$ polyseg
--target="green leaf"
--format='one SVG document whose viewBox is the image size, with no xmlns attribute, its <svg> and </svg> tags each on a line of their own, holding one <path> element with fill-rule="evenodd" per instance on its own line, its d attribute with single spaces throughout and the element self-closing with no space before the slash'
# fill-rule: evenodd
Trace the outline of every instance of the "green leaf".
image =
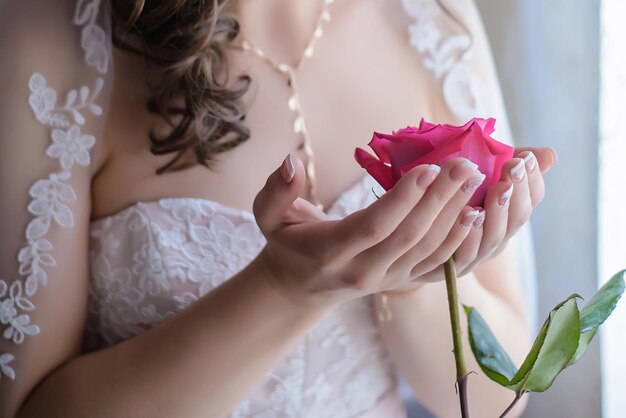
<svg viewBox="0 0 626 418">
<path fill-rule="evenodd" d="M 625 289 L 624 277 L 626 270 L 623 270 L 616 274 L 604 285 L 603 285 L 581 311 L 580 319 L 581 323 L 581 333 L 585 333 L 593 330 L 600 326 L 611 314 L 622 295 Z"/>
<path fill-rule="evenodd" d="M 577 350 L 580 334 L 580 316 L 576 300 L 579 295 L 572 295 L 552 310 L 543 325 L 528 355 L 508 387 L 518 393 L 524 391 L 542 392 L 548 389 L 561 371 L 567 366 Z"/>
<path fill-rule="evenodd" d="M 607 283 L 601 287 L 581 311 L 580 319 L 581 325 L 581 334 L 578 348 L 575 354 L 569 362 L 568 366 L 573 365 L 583 356 L 601 324 L 609 317 L 622 295 L 625 289 L 625 285 L 624 278 L 626 269 L 614 275 Z"/>
<path fill-rule="evenodd" d="M 590 343 L 597 332 L 599 328 L 596 328 L 591 331 L 583 333 L 581 333 L 578 346 L 576 352 L 568 364 L 568 367 L 572 365 L 578 361 L 582 357 L 586 351 Z"/>
<path fill-rule="evenodd" d="M 485 374 L 492 380 L 503 386 L 507 386 L 516 373 L 517 369 L 513 362 L 497 340 L 483 318 L 475 308 L 464 306 L 466 314 L 468 318 L 468 328 L 469 340 L 472 351 L 478 363 Z"/>
<path fill-rule="evenodd" d="M 579 312 L 576 302 L 577 294 L 572 295 L 554 308 L 550 313 L 536 338 L 530 351 L 519 370 L 515 371 L 515 366 L 476 309 L 469 307 L 464 307 L 468 318 L 469 339 L 472 350 L 481 368 L 490 379 L 519 393 L 523 391 L 543 392 L 549 388 L 563 369 L 579 360 L 585 352 L 597 332 L 599 326 L 609 317 L 625 290 L 626 269 L 611 278 Z"/>
</svg>

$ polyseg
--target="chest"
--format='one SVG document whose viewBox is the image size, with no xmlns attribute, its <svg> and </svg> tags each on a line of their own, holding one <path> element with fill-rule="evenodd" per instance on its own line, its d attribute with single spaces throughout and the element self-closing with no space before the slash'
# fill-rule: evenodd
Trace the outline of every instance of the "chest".
<svg viewBox="0 0 626 418">
<path fill-rule="evenodd" d="M 423 65 L 419 54 L 407 41 L 407 28 L 410 22 L 404 12 L 400 1 L 386 2 L 369 1 L 337 3 L 332 20 L 324 26 L 324 35 L 318 40 L 314 53 L 295 74 L 299 102 L 315 155 L 315 164 L 318 181 L 318 197 L 327 207 L 344 190 L 357 181 L 365 173 L 353 159 L 354 147 L 367 145 L 374 130 L 389 131 L 418 122 L 421 117 L 429 118 L 441 95 L 431 73 Z M 251 136 L 246 142 L 216 158 L 212 171 L 200 166 L 178 172 L 156 175 L 155 170 L 170 158 L 166 156 L 156 157 L 150 153 L 147 133 L 153 120 L 147 115 L 140 95 L 129 98 L 129 87 L 141 82 L 139 71 L 123 58 L 118 61 L 106 139 L 109 150 L 107 163 L 94 182 L 94 217 L 107 215 L 138 201 L 152 200 L 163 197 L 195 197 L 218 201 L 234 208 L 250 210 L 255 196 L 269 174 L 278 167 L 284 157 L 290 152 L 303 160 L 307 157 L 298 147 L 302 139 L 294 129 L 296 115 L 287 105 L 294 91 L 288 84 L 286 76 L 264 60 L 249 52 L 229 51 L 229 62 L 231 75 L 248 74 L 254 80 L 246 97 L 247 107 L 246 125 L 250 128 Z"/>
</svg>

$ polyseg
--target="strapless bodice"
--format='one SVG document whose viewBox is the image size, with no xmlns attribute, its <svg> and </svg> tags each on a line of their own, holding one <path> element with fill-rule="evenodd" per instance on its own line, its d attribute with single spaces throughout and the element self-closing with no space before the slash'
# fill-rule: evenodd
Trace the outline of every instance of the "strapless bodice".
<svg viewBox="0 0 626 418">
<path fill-rule="evenodd" d="M 164 198 L 154 201 L 137 203 L 114 215 L 94 221 L 91 225 L 90 238 L 91 276 L 86 348 L 91 349 L 106 347 L 139 334 L 159 322 L 179 312 L 244 268 L 263 248 L 266 242 L 251 213 L 208 200 L 193 198 Z M 362 298 L 341 305 L 317 325 L 281 360 L 231 413 L 230 418 L 280 418 L 403 417 L 405 412 L 397 394 L 395 374 L 379 333 L 370 298 Z M 384 190 L 367 174 L 342 194 L 329 208 L 328 215 L 338 219 L 370 204 L 376 199 L 372 187 L 380 194 Z"/>
</svg>

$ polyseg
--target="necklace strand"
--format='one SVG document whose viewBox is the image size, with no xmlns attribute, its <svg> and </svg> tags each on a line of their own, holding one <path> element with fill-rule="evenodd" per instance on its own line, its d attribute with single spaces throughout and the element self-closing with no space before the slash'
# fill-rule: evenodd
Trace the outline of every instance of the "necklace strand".
<svg viewBox="0 0 626 418">
<path fill-rule="evenodd" d="M 297 150 L 303 150 L 306 156 L 305 166 L 306 176 L 308 181 L 307 188 L 307 198 L 320 209 L 324 209 L 316 194 L 317 190 L 317 181 L 315 171 L 315 155 L 311 144 L 310 135 L 307 129 L 303 112 L 300 102 L 296 72 L 301 69 L 307 59 L 310 59 L 314 54 L 316 43 L 323 35 L 323 28 L 324 24 L 330 22 L 330 16 L 329 7 L 335 0 L 322 0 L 321 10 L 317 18 L 315 27 L 305 49 L 293 66 L 275 61 L 262 50 L 247 40 L 242 41 L 242 48 L 246 51 L 252 52 L 269 64 L 278 72 L 286 76 L 287 80 L 287 84 L 290 90 L 290 97 L 288 101 L 288 108 L 293 113 L 294 119 L 293 127 L 295 132 L 301 140 Z"/>
</svg>

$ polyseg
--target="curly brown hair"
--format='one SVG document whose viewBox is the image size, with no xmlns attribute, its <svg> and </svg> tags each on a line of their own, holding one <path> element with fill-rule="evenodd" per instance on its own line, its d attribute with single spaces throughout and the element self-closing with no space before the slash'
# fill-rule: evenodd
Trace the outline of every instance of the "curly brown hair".
<svg viewBox="0 0 626 418">
<path fill-rule="evenodd" d="M 113 42 L 116 47 L 141 55 L 156 68 L 160 82 L 156 85 L 150 85 L 152 95 L 146 105 L 149 111 L 160 116 L 170 128 L 167 134 L 159 136 L 153 130 L 149 134 L 152 153 L 156 155 L 177 153 L 169 162 L 157 170 L 157 175 L 169 170 L 181 169 L 198 163 L 207 166 L 216 154 L 232 149 L 250 137 L 249 129 L 244 125 L 245 109 L 242 98 L 250 86 L 250 76 L 239 75 L 239 88 L 227 88 L 229 76 L 225 50 L 239 33 L 239 24 L 236 16 L 223 10 L 229 0 L 169 0 L 165 1 L 125 0 L 110 0 L 113 29 Z M 135 47 L 125 40 L 128 35 L 139 41 L 140 47 Z"/>
</svg>

